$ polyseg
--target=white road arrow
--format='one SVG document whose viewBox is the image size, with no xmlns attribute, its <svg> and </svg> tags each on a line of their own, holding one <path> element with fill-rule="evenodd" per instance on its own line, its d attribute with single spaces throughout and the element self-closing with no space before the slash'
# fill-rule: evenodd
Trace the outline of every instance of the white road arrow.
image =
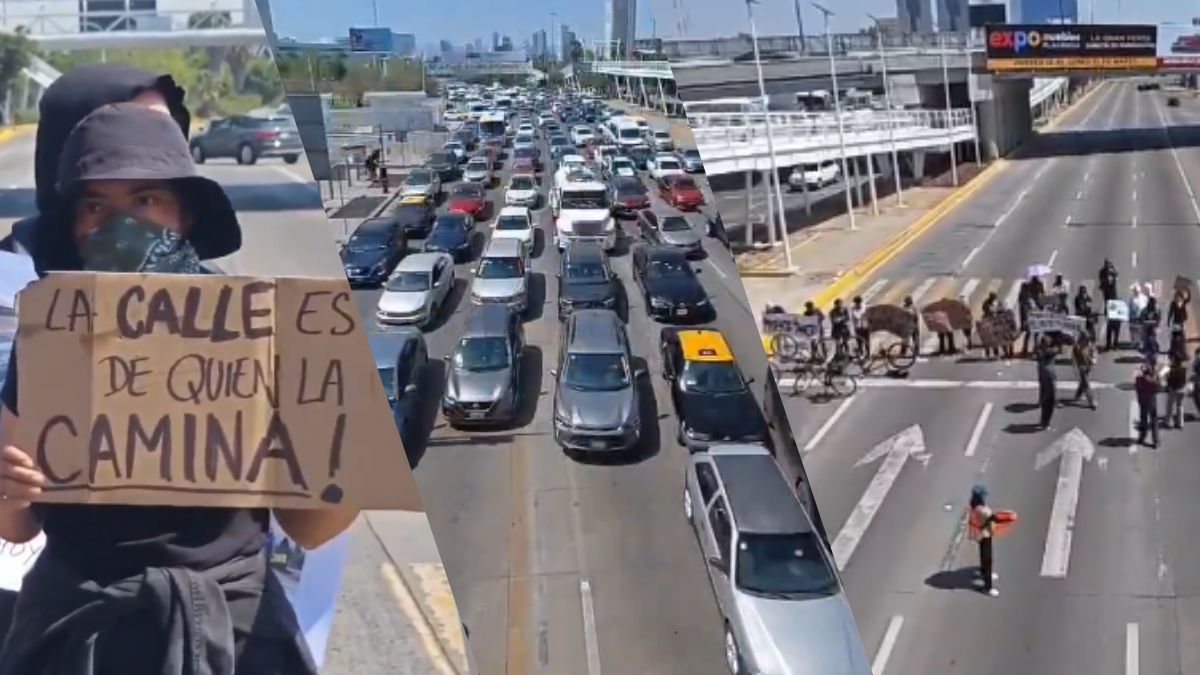
<svg viewBox="0 0 1200 675">
<path fill-rule="evenodd" d="M 1075 428 L 1038 454 L 1034 467 L 1039 470 L 1060 459 L 1057 483 L 1047 535 L 1041 571 L 1042 577 L 1065 578 L 1068 570 L 1072 539 L 1084 465 L 1095 456 L 1095 448 L 1091 440 L 1080 429 Z"/>
<path fill-rule="evenodd" d="M 855 467 L 864 467 L 883 459 L 883 463 L 833 542 L 832 551 L 839 570 L 844 569 L 899 475 L 910 457 L 927 463 L 929 459 L 926 449 L 924 434 L 919 426 L 914 425 L 878 444 L 856 462 Z"/>
</svg>

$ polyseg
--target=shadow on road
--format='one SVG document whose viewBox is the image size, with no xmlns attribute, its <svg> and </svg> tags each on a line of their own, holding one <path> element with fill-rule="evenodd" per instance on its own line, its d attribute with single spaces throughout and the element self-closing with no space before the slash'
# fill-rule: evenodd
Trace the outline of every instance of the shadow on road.
<svg viewBox="0 0 1200 675">
<path fill-rule="evenodd" d="M 938 572 L 926 578 L 925 583 L 929 587 L 940 590 L 964 590 L 979 591 L 980 569 L 974 565 L 957 569 Z"/>
</svg>

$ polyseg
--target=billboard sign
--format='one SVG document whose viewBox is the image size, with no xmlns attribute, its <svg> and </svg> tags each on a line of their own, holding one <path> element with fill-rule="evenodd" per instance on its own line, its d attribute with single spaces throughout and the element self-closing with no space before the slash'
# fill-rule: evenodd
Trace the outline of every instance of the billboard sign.
<svg viewBox="0 0 1200 675">
<path fill-rule="evenodd" d="M 1128 71 L 1154 71 L 1159 67 L 1157 27 L 1150 25 L 1048 25 L 990 25 L 986 27 L 987 67 L 994 72 Z"/>
<path fill-rule="evenodd" d="M 349 28 L 349 41 L 351 51 L 356 52 L 381 53 L 394 53 L 393 32 L 387 28 Z"/>
<path fill-rule="evenodd" d="M 1192 70 L 1200 68 L 1200 27 L 1193 25 L 1176 24 L 1158 26 L 1157 54 L 1160 68 L 1165 70 L 1178 69 L 1187 69 Z"/>
</svg>

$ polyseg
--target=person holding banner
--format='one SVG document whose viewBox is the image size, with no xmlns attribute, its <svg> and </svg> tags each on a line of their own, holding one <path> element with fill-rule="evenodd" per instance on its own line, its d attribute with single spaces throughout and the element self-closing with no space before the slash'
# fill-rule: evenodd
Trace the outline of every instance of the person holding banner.
<svg viewBox="0 0 1200 675">
<path fill-rule="evenodd" d="M 917 357 L 920 357 L 920 350 L 921 346 L 920 335 L 921 316 L 911 296 L 906 296 L 903 301 L 902 308 L 912 316 L 912 333 L 910 337 L 912 353 Z"/>
<path fill-rule="evenodd" d="M 838 297 L 834 303 L 829 315 L 831 330 L 831 336 L 835 345 L 835 355 L 840 358 L 848 358 L 850 353 L 849 345 L 851 337 L 851 322 L 850 313 L 844 305 L 842 299 Z"/>
<path fill-rule="evenodd" d="M 13 446 L 21 391 L 14 354 L 0 395 L 3 442 L 0 452 L 0 538 L 22 544 L 45 532 L 46 547 L 22 583 L 13 624 L 0 657 L 0 675 L 129 673 L 195 672 L 202 662 L 216 675 L 236 673 L 316 675 L 316 667 L 279 581 L 268 567 L 264 550 L 272 514 L 290 539 L 311 551 L 348 529 L 359 513 L 353 509 L 267 509 L 36 503 L 49 482 L 27 449 Z M 122 103 L 100 107 L 69 130 L 56 179 L 59 204 L 39 222 L 38 269 L 46 271 L 135 272 L 162 274 L 206 274 L 205 261 L 227 256 L 241 247 L 241 231 L 235 211 L 220 185 L 197 174 L 184 133 L 162 106 Z M 59 386 L 37 381 L 35 373 L 24 373 L 26 386 Z"/>
<path fill-rule="evenodd" d="M 815 319 L 817 328 L 814 334 L 810 340 L 810 346 L 811 360 L 824 362 L 827 356 L 824 338 L 825 334 L 825 316 L 821 310 L 811 301 L 806 301 L 802 315 L 808 318 Z"/>
<path fill-rule="evenodd" d="M 1118 272 L 1111 260 L 1105 259 L 1098 274 L 1098 279 L 1100 291 L 1105 303 L 1118 299 Z"/>
<path fill-rule="evenodd" d="M 1144 333 L 1141 322 L 1143 313 L 1148 305 L 1149 299 L 1140 283 L 1133 283 L 1130 288 L 1130 296 L 1128 300 L 1129 310 L 1129 331 L 1130 341 L 1135 350 L 1142 351 L 1142 346 Z"/>
<path fill-rule="evenodd" d="M 850 318 L 854 333 L 858 356 L 863 359 L 871 354 L 871 334 L 870 325 L 866 317 L 866 310 L 862 296 L 854 296 L 850 310 Z"/>
</svg>

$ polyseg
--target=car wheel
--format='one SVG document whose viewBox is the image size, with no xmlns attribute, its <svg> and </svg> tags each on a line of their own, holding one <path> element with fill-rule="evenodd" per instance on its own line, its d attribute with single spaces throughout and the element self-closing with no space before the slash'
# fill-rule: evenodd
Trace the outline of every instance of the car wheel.
<svg viewBox="0 0 1200 675">
<path fill-rule="evenodd" d="M 683 491 L 684 511 L 685 516 L 690 523 L 694 523 L 694 509 L 690 495 L 686 485 Z"/>
<path fill-rule="evenodd" d="M 238 148 L 237 163 L 243 165 L 252 165 L 256 163 L 257 159 L 257 155 L 253 147 L 249 144 L 243 144 Z"/>
<path fill-rule="evenodd" d="M 285 163 L 289 164 L 293 164 L 297 163 L 299 159 L 299 155 L 293 154 L 283 156 Z"/>
<path fill-rule="evenodd" d="M 730 626 L 726 623 L 725 630 L 725 645 L 724 649 L 727 667 L 729 671 L 732 675 L 744 675 L 745 671 L 740 653 L 740 648 Z"/>
<path fill-rule="evenodd" d="M 202 147 L 198 143 L 191 146 L 191 154 L 193 159 L 196 164 L 203 164 L 206 159 L 206 154 Z"/>
</svg>

